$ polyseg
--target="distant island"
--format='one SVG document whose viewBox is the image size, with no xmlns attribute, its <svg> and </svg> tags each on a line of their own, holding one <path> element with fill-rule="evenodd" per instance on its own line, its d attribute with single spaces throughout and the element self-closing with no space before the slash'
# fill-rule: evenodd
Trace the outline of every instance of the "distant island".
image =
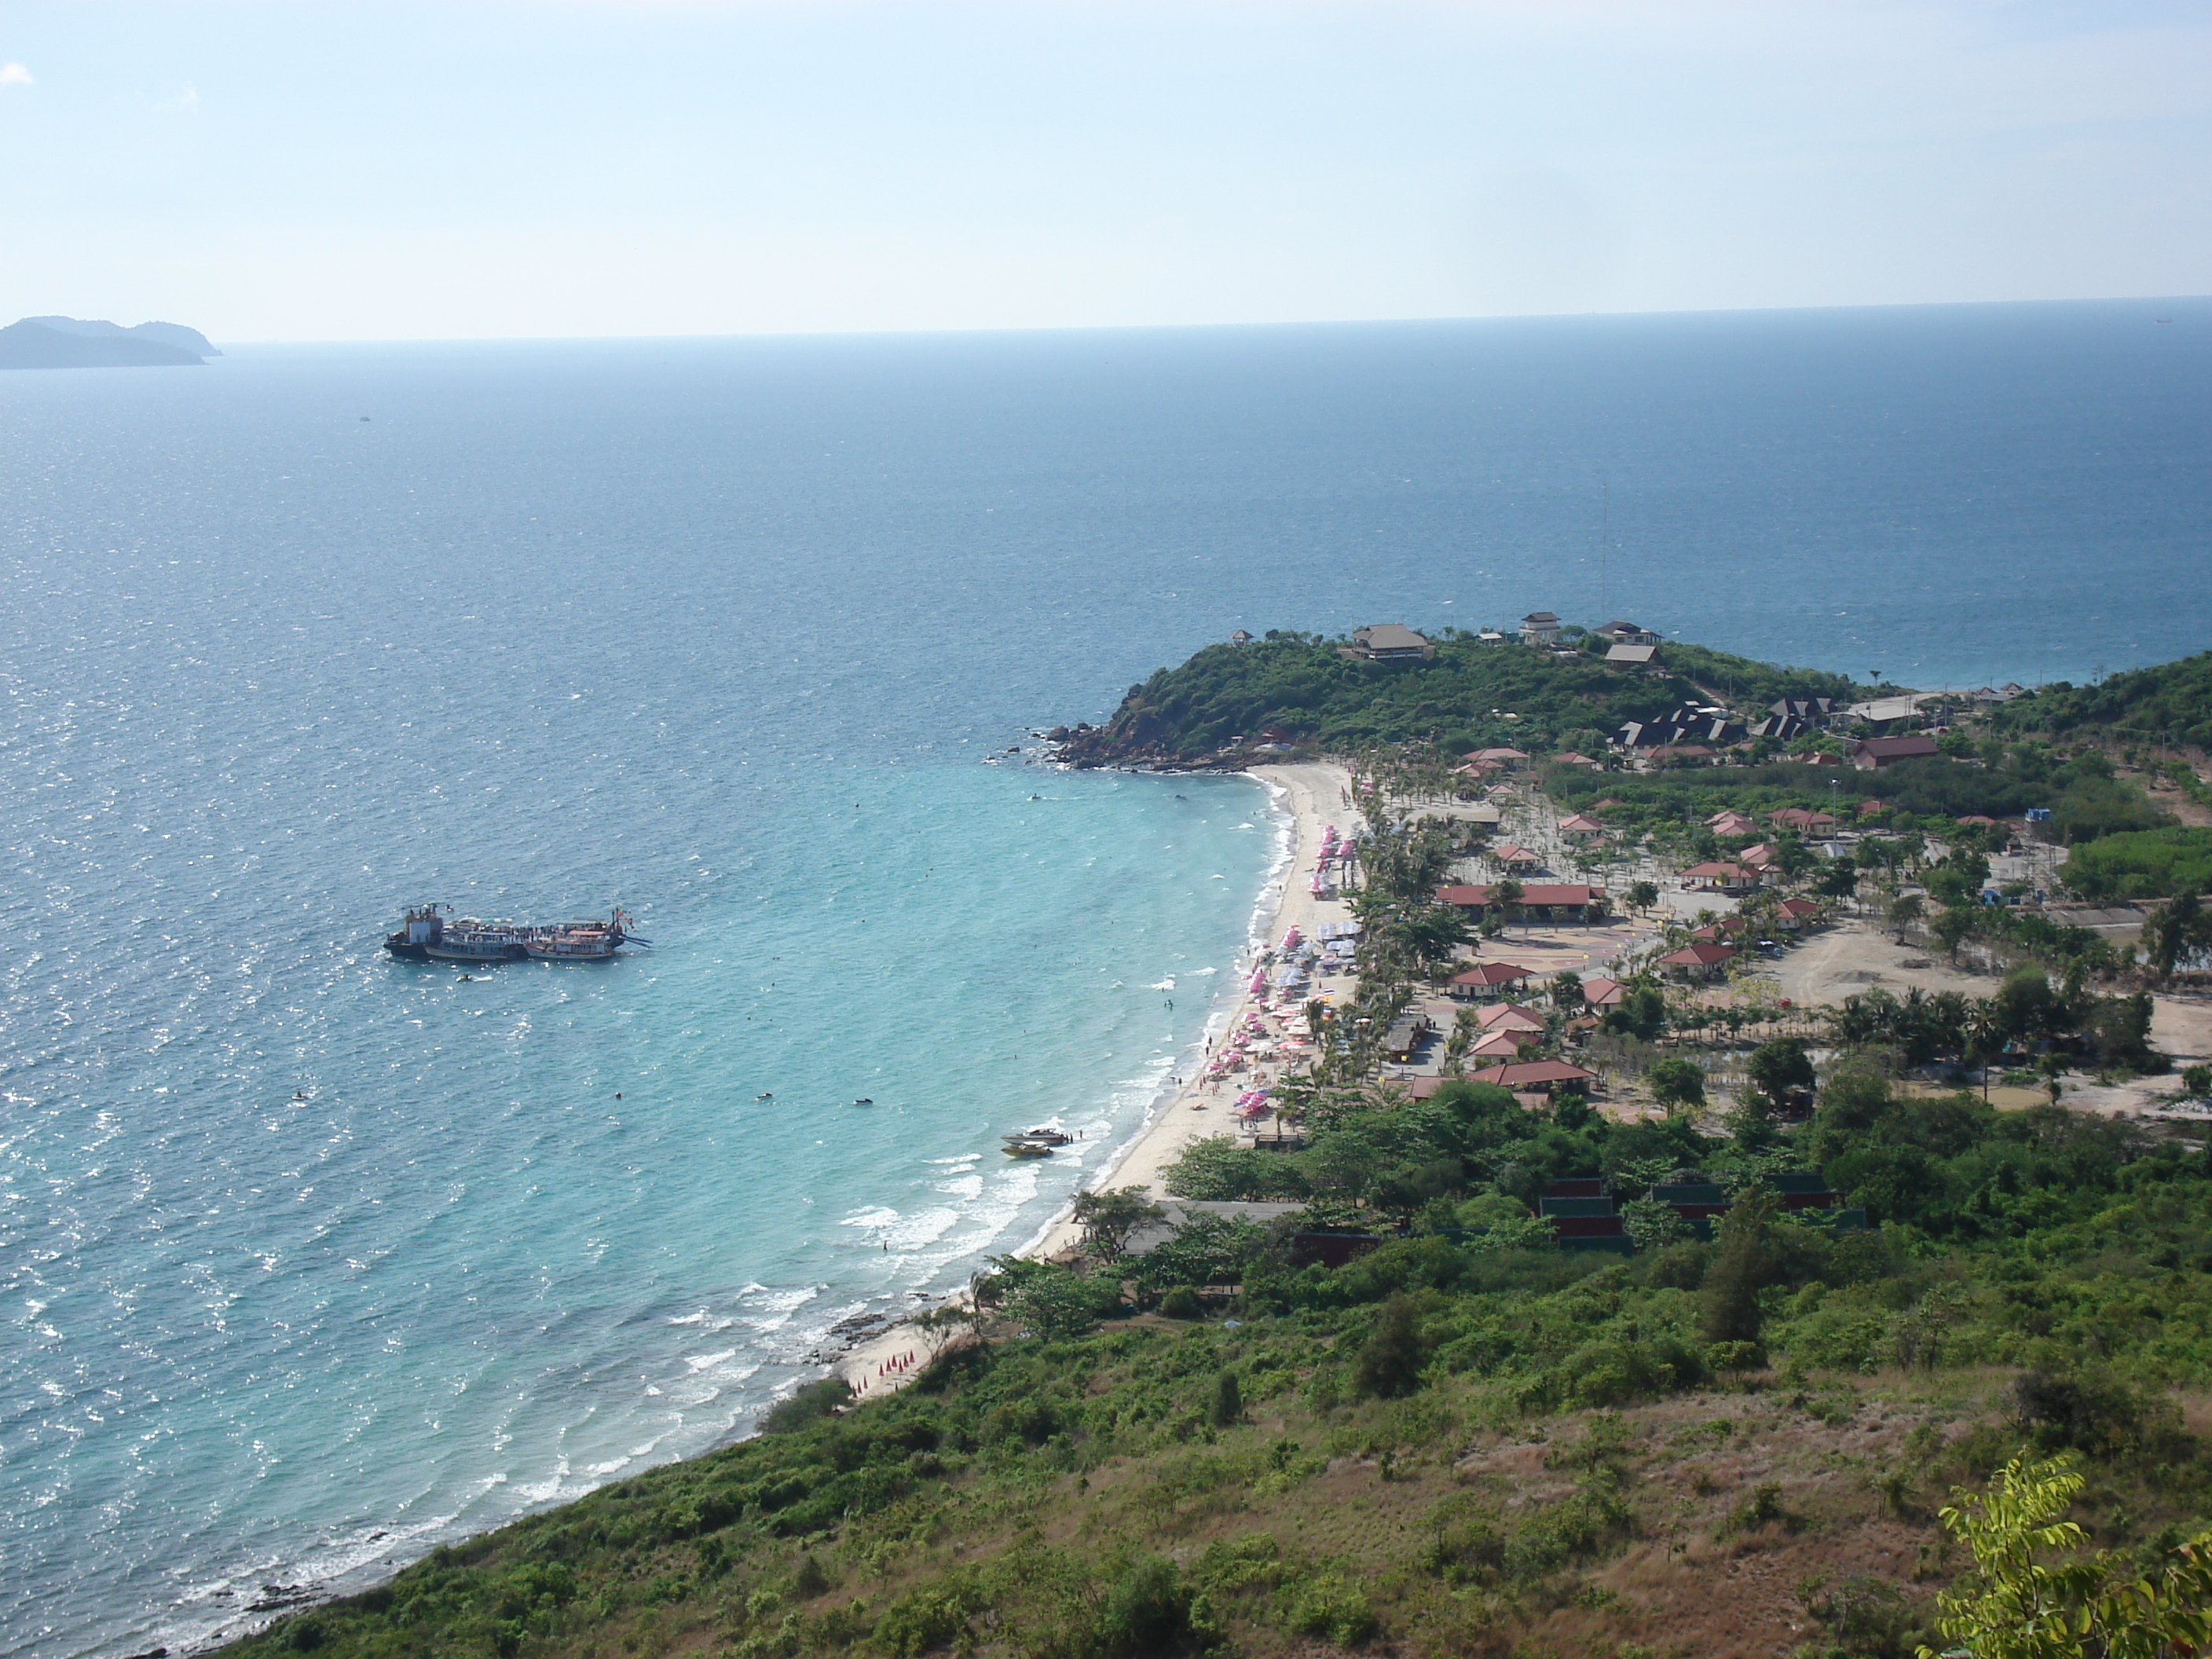
<svg viewBox="0 0 2212 1659">
<path fill-rule="evenodd" d="M 61 315 L 25 318 L 0 330 L 0 369 L 149 367 L 195 365 L 222 354 L 200 332 L 187 326 L 152 320 L 128 328 L 105 320 L 81 320 Z"/>
</svg>

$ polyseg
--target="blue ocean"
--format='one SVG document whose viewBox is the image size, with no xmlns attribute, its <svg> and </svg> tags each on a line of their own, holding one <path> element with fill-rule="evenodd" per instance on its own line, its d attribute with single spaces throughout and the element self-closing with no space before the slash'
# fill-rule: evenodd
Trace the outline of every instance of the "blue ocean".
<svg viewBox="0 0 2212 1659">
<path fill-rule="evenodd" d="M 2212 301 L 988 336 L 238 348 L 204 369 L 0 375 L 0 779 L 7 802 L 0 1016 L 0 1656 L 119 1655 L 240 1630 L 267 1586 L 356 1586 L 453 1536 L 743 1433 L 766 1401 L 816 1370 L 839 1322 L 945 1291 L 1031 1237 L 1200 1041 L 1282 845 L 1265 793 L 1247 780 L 1066 774 L 1034 763 L 1036 729 L 1107 714 L 1129 684 L 1233 630 L 1621 617 L 1751 654 L 1931 687 L 2090 677 L 2212 645 Z M 479 915 L 558 920 L 626 906 L 652 944 L 611 964 L 455 969 L 385 958 L 402 906 L 434 900 Z M 1084 1133 L 1072 1156 L 1009 1166 L 997 1137 L 1046 1121 Z"/>
</svg>

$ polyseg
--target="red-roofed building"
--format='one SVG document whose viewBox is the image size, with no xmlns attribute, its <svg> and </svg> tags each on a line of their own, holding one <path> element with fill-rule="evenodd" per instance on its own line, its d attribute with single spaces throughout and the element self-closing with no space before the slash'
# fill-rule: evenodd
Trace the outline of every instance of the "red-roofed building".
<svg viewBox="0 0 2212 1659">
<path fill-rule="evenodd" d="M 1561 820 L 1558 826 L 1562 834 L 1569 836 L 1583 836 L 1603 833 L 1605 826 L 1596 821 L 1582 815 L 1577 814 Z"/>
<path fill-rule="evenodd" d="M 1702 886 L 1725 890 L 1740 890 L 1757 884 L 1758 875 L 1738 864 L 1726 861 L 1708 861 L 1686 868 L 1680 873 L 1686 886 Z"/>
<path fill-rule="evenodd" d="M 1561 921 L 1576 919 L 1559 913 L 1571 910 L 1578 917 L 1589 905 L 1603 898 L 1602 890 L 1583 884 L 1531 884 L 1525 885 L 1516 905 L 1523 913 L 1537 920 Z M 1471 921 L 1480 922 L 1496 902 L 1497 884 L 1447 885 L 1436 890 L 1436 902 L 1461 909 Z"/>
<path fill-rule="evenodd" d="M 1856 810 L 1858 816 L 1863 817 L 1887 813 L 1891 809 L 1890 803 L 1878 799 L 1870 799 L 1860 801 Z"/>
<path fill-rule="evenodd" d="M 1853 746 L 1850 755 L 1850 763 L 1858 769 L 1879 769 L 1906 761 L 1929 758 L 1940 753 L 1935 739 L 1923 733 L 1903 736 L 1865 738 Z"/>
<path fill-rule="evenodd" d="M 1509 872 L 1533 871 L 1541 866 L 1541 860 L 1538 854 L 1530 850 L 1510 842 L 1491 849 L 1489 855 L 1500 867 Z"/>
<path fill-rule="evenodd" d="M 1603 976 L 1595 976 L 1583 980 L 1582 986 L 1584 1001 L 1590 1009 L 1601 1013 L 1620 1006 L 1625 999 L 1626 987 L 1620 982 Z"/>
<path fill-rule="evenodd" d="M 1530 976 L 1534 970 L 1508 963 L 1483 963 L 1455 975 L 1448 982 L 1449 994 L 1458 998 L 1494 995 L 1504 987 Z"/>
<path fill-rule="evenodd" d="M 1662 964 L 1673 969 L 1683 978 L 1708 979 L 1716 976 L 1727 962 L 1739 954 L 1734 950 L 1715 943 L 1696 943 L 1662 957 Z"/>
<path fill-rule="evenodd" d="M 1596 1074 L 1565 1061 L 1554 1060 L 1500 1065 L 1473 1073 L 1468 1081 L 1492 1084 L 1518 1092 L 1553 1093 L 1555 1090 L 1583 1093 L 1595 1079 Z"/>
<path fill-rule="evenodd" d="M 1768 813 L 1769 820 L 1777 825 L 1809 834 L 1818 830 L 1834 827 L 1837 820 L 1830 814 L 1791 806 Z"/>
<path fill-rule="evenodd" d="M 1546 1024 L 1544 1017 L 1532 1010 L 1516 1004 L 1499 1003 L 1480 1012 L 1476 1021 L 1485 1030 L 1513 1030 L 1526 1031 L 1542 1031 Z"/>
</svg>

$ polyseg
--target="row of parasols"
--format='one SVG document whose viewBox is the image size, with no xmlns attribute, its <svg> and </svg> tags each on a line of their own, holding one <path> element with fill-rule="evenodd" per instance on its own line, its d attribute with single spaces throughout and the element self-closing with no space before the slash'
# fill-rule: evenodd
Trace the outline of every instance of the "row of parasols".
<svg viewBox="0 0 2212 1659">
<path fill-rule="evenodd" d="M 1213 1082 L 1229 1073 L 1242 1070 L 1253 1061 L 1272 1056 L 1276 1041 L 1258 1012 L 1249 1012 L 1243 1024 L 1234 1031 L 1224 1047 L 1209 1059 L 1205 1077 Z M 1302 1018 L 1291 1023 L 1300 1030 L 1285 1039 L 1289 1047 L 1302 1050 L 1305 1046 Z"/>
<path fill-rule="evenodd" d="M 1327 874 L 1331 863 L 1347 866 L 1356 854 L 1354 843 L 1349 839 L 1340 841 L 1335 825 L 1324 826 L 1322 843 L 1315 870 L 1310 883 L 1310 893 L 1318 897 L 1328 889 Z M 1340 879 L 1345 872 L 1339 870 Z"/>
</svg>

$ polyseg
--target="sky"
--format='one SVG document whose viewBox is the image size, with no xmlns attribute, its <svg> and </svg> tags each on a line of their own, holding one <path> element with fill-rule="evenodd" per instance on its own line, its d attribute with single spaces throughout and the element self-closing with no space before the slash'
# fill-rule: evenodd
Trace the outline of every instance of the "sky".
<svg viewBox="0 0 2212 1659">
<path fill-rule="evenodd" d="M 187 322 L 221 341 L 607 337 L 1248 323 L 2196 295 L 2212 290 L 2212 4 L 1781 0 L 0 0 L 0 320 L 40 313 Z"/>
</svg>

